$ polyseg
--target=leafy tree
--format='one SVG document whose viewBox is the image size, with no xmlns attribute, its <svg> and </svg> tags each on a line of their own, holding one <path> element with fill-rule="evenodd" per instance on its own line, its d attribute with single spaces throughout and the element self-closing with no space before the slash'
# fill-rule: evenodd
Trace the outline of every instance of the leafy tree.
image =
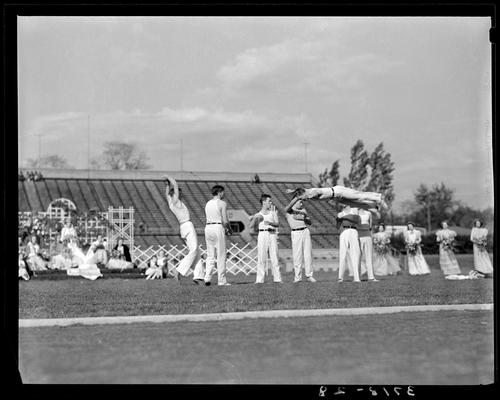
<svg viewBox="0 0 500 400">
<path fill-rule="evenodd" d="M 27 160 L 27 167 L 35 169 L 42 168 L 66 169 L 74 169 L 67 161 L 64 157 L 56 154 L 45 156 L 40 158 L 40 160 L 30 159 Z"/>
<path fill-rule="evenodd" d="M 359 190 L 364 190 L 368 176 L 368 172 L 369 158 L 367 151 L 364 149 L 364 145 L 362 141 L 358 139 L 358 140 L 355 144 L 351 149 L 351 169 L 349 174 L 347 178 L 344 178 L 344 185 L 351 188 Z"/>
<path fill-rule="evenodd" d="M 394 199 L 393 182 L 394 163 L 391 160 L 391 155 L 384 150 L 382 141 L 374 150 L 369 159 L 369 164 L 371 172 L 369 181 L 365 189 L 367 191 L 382 193 L 385 201 L 390 208 Z"/>
<path fill-rule="evenodd" d="M 319 180 L 320 186 L 324 187 L 329 186 L 336 186 L 340 177 L 339 172 L 339 160 L 336 160 L 332 165 L 332 166 L 329 172 L 327 168 L 326 168 L 324 172 L 319 174 Z"/>
<path fill-rule="evenodd" d="M 104 150 L 101 157 L 92 160 L 91 165 L 93 169 L 102 169 L 101 162 L 106 167 L 112 170 L 136 170 L 149 169 L 150 167 L 147 163 L 148 158 L 145 152 L 139 150 L 136 144 L 132 144 L 118 141 L 112 141 L 104 143 Z"/>
<path fill-rule="evenodd" d="M 420 206 L 420 212 L 416 214 L 416 222 L 422 223 L 422 217 L 425 216 L 424 220 L 428 230 L 432 230 L 432 227 L 438 227 L 440 222 L 445 219 L 450 219 L 457 203 L 453 198 L 454 190 L 446 187 L 443 182 L 439 185 L 435 184 L 432 188 L 428 188 L 424 183 L 419 186 L 414 194 L 416 203 Z"/>
</svg>

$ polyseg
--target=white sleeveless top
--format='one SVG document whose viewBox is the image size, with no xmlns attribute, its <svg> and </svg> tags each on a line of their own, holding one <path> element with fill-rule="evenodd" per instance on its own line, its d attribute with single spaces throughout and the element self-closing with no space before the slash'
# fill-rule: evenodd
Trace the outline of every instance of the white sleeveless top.
<svg viewBox="0 0 500 400">
<path fill-rule="evenodd" d="M 212 199 L 207 202 L 205 207 L 206 221 L 208 223 L 213 222 L 218 222 L 222 223 L 222 218 L 220 210 L 218 206 L 219 206 L 219 199 Z"/>
<path fill-rule="evenodd" d="M 294 217 L 293 210 L 292 213 L 287 213 L 286 216 L 287 222 L 288 222 L 291 229 L 297 229 L 307 227 L 307 226 L 304 221 L 304 218 L 296 219 Z"/>
<path fill-rule="evenodd" d="M 276 214 L 272 212 L 268 212 L 267 214 L 264 214 L 261 212 L 258 213 L 264 217 L 264 220 L 259 223 L 259 229 L 276 229 L 276 228 L 270 225 L 268 225 L 264 224 L 264 221 L 278 223 L 278 219 L 277 214 Z"/>
<path fill-rule="evenodd" d="M 179 223 L 180 224 L 181 224 L 190 220 L 190 215 L 189 211 L 184 203 L 180 200 L 179 200 L 175 203 L 173 202 L 171 197 L 167 195 L 168 204 L 170 209 L 176 217 Z"/>
</svg>

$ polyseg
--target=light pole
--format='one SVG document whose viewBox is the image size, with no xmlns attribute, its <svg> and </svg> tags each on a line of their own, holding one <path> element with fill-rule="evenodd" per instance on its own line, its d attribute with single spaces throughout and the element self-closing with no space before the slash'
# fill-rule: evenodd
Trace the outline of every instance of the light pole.
<svg viewBox="0 0 500 400">
<path fill-rule="evenodd" d="M 90 178 L 90 115 L 88 115 L 87 124 L 87 148 L 87 174 L 89 180 Z"/>
<path fill-rule="evenodd" d="M 180 143 L 180 170 L 183 171 L 183 141 L 181 138 Z"/>
<path fill-rule="evenodd" d="M 37 134 L 38 138 L 38 158 L 37 167 L 40 168 L 41 168 L 41 135 L 42 137 L 41 133 L 39 133 Z"/>
<path fill-rule="evenodd" d="M 308 172 L 308 167 L 307 150 L 307 146 L 311 143 L 307 142 L 302 143 L 304 144 L 305 158 L 305 172 Z"/>
</svg>

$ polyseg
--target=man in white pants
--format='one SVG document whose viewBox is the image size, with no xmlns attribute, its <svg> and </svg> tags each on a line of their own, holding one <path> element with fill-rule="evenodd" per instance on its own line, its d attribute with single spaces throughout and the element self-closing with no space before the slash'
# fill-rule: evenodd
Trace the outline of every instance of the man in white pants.
<svg viewBox="0 0 500 400">
<path fill-rule="evenodd" d="M 364 192 L 342 186 L 332 186 L 334 187 L 320 188 L 306 188 L 287 189 L 285 193 L 292 193 L 302 199 L 316 199 L 323 200 L 332 199 L 352 207 L 366 209 L 378 214 L 379 207 L 388 208 L 380 193 L 372 192 Z"/>
<path fill-rule="evenodd" d="M 310 232 L 307 225 L 311 225 L 311 221 L 308 216 L 302 200 L 295 196 L 285 209 L 287 221 L 291 229 L 291 236 L 294 271 L 294 283 L 299 283 L 302 279 L 302 267 L 304 265 L 306 280 L 310 282 L 316 282 L 313 276 L 312 255 L 312 249 Z"/>
<path fill-rule="evenodd" d="M 206 219 L 205 236 L 207 251 L 207 256 L 204 282 L 208 287 L 211 283 L 211 277 L 215 262 L 215 253 L 217 250 L 217 264 L 218 286 L 230 286 L 226 279 L 226 251 L 225 234 L 232 234 L 227 213 L 227 206 L 226 202 L 222 200 L 224 197 L 224 187 L 220 185 L 215 185 L 211 190 L 213 198 L 206 203 L 205 210 Z"/>
<path fill-rule="evenodd" d="M 353 273 L 354 278 L 353 282 L 360 282 L 359 271 L 360 253 L 360 249 L 357 228 L 360 222 L 360 216 L 347 205 L 337 216 L 337 226 L 341 228 L 342 231 L 339 237 L 339 263 L 338 282 L 343 282 L 346 266 L 346 262 L 349 261 L 350 267 Z"/>
<path fill-rule="evenodd" d="M 260 211 L 250 217 L 250 226 L 255 228 L 258 223 L 258 256 L 257 265 L 256 284 L 264 283 L 265 275 L 265 267 L 268 256 L 271 260 L 273 279 L 274 283 L 282 283 L 279 267 L 278 256 L 277 234 L 276 229 L 279 226 L 278 215 L 275 207 L 271 200 L 271 196 L 267 194 L 262 194 L 260 200 L 262 207 Z"/>
<path fill-rule="evenodd" d="M 360 218 L 360 223 L 358 227 L 358 235 L 360 244 L 361 256 L 360 273 L 361 277 L 364 273 L 367 273 L 368 281 L 373 282 L 379 282 L 374 276 L 373 265 L 373 244 L 371 232 L 372 224 L 372 216 L 370 212 L 366 210 L 362 209 L 358 209 L 357 212 Z"/>
<path fill-rule="evenodd" d="M 180 276 L 186 276 L 190 268 L 194 265 L 193 282 L 199 284 L 204 281 L 204 269 L 199 250 L 197 236 L 194 226 L 190 219 L 190 213 L 186 206 L 182 200 L 183 197 L 182 192 L 174 178 L 165 175 L 166 189 L 166 196 L 170 210 L 176 217 L 179 223 L 180 235 L 184 241 L 189 250 L 188 254 L 180 261 L 175 270 L 175 278 L 180 282 Z"/>
</svg>

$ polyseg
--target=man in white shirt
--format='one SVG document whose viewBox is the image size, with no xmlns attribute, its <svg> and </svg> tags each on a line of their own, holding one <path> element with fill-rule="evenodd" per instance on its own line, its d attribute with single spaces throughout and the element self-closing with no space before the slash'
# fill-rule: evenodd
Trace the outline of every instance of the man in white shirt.
<svg viewBox="0 0 500 400">
<path fill-rule="evenodd" d="M 372 225 L 372 215 L 369 211 L 362 209 L 352 209 L 356 211 L 360 218 L 360 223 L 358 226 L 358 234 L 360 245 L 361 257 L 360 262 L 361 276 L 365 273 L 367 273 L 368 281 L 373 282 L 379 282 L 374 276 L 373 265 L 373 243 L 371 231 Z"/>
<path fill-rule="evenodd" d="M 279 225 L 278 217 L 275 205 L 271 202 L 271 196 L 267 194 L 262 194 L 260 200 L 262 207 L 260 211 L 250 217 L 250 225 L 255 231 L 258 224 L 258 256 L 257 265 L 256 284 L 264 283 L 265 275 L 265 267 L 268 255 L 271 261 L 273 280 L 276 283 L 282 283 L 278 260 L 277 229 Z"/>
<path fill-rule="evenodd" d="M 310 232 L 307 225 L 311 225 L 311 221 L 308 216 L 302 201 L 298 197 L 294 197 L 285 209 L 287 221 L 291 229 L 291 236 L 294 272 L 294 283 L 300 282 L 302 279 L 302 267 L 304 265 L 306 280 L 310 282 L 317 282 L 313 277 L 312 254 L 312 248 Z"/>
<path fill-rule="evenodd" d="M 189 211 L 184 202 L 182 201 L 183 197 L 182 191 L 179 187 L 175 179 L 169 176 L 164 176 L 166 187 L 165 192 L 169 207 L 172 212 L 176 217 L 179 223 L 180 235 L 188 248 L 189 252 L 178 264 L 175 270 L 175 277 L 180 283 L 180 276 L 186 276 L 191 267 L 194 266 L 193 279 L 194 283 L 199 284 L 204 281 L 204 270 L 198 246 L 197 233 L 191 220 Z"/>
<path fill-rule="evenodd" d="M 211 190 L 213 198 L 206 203 L 205 210 L 206 219 L 205 236 L 207 251 L 207 256 L 204 281 L 207 286 L 211 285 L 211 277 L 215 262 L 215 253 L 217 250 L 217 264 L 218 286 L 230 286 L 226 279 L 226 251 L 225 234 L 232 234 L 227 213 L 227 204 L 223 199 L 225 194 L 223 185 L 215 185 Z"/>
<path fill-rule="evenodd" d="M 337 216 L 337 227 L 340 227 L 341 233 L 339 237 L 339 263 L 338 282 L 343 282 L 346 267 L 347 259 L 349 260 L 349 265 L 354 277 L 354 282 L 360 282 L 359 271 L 360 253 L 360 249 L 357 228 L 360 222 L 360 218 L 356 210 L 352 209 L 347 205 Z"/>
</svg>

